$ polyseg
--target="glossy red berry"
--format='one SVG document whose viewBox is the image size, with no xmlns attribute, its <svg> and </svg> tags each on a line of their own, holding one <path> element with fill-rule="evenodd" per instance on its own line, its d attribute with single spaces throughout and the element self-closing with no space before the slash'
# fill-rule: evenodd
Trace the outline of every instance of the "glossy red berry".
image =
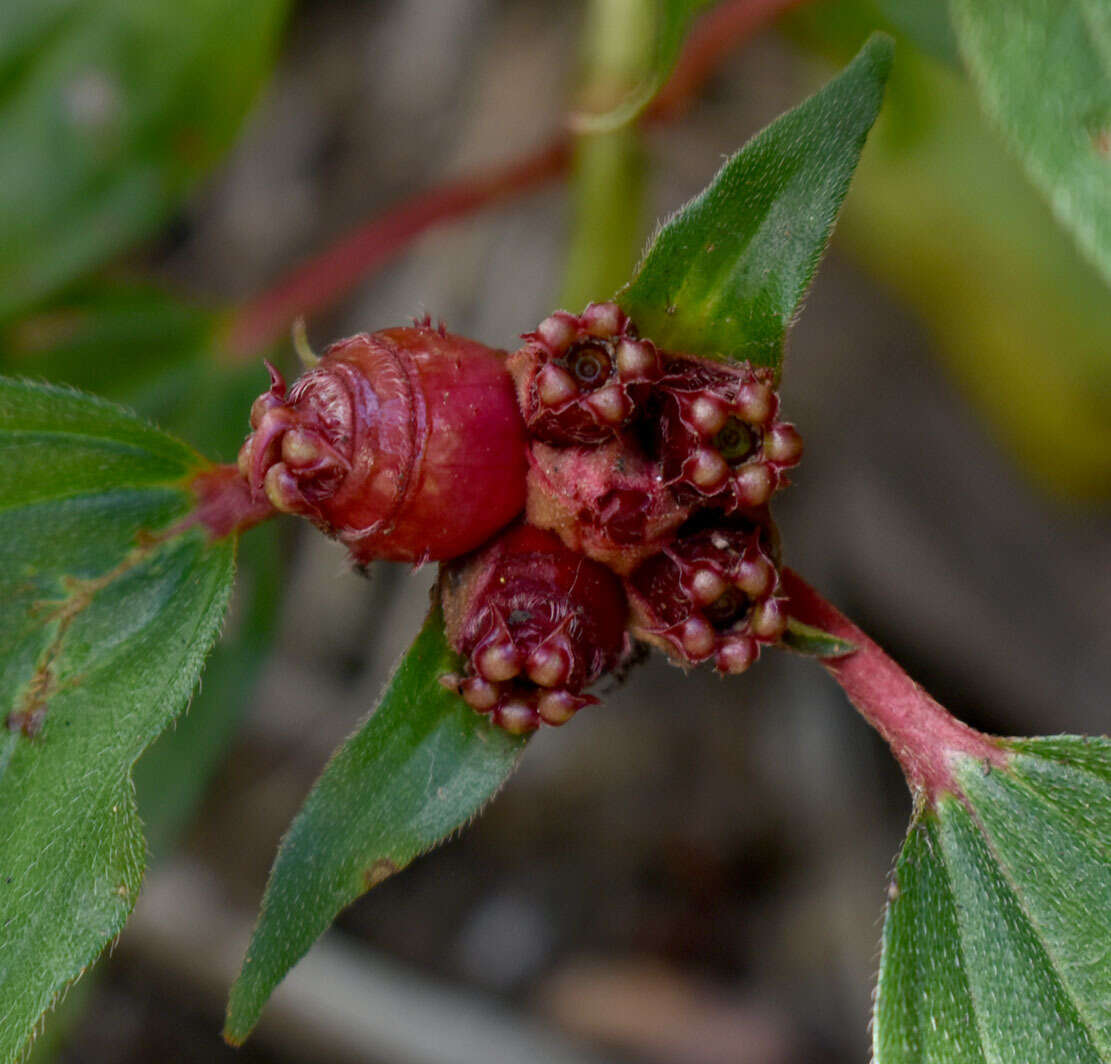
<svg viewBox="0 0 1111 1064">
<path fill-rule="evenodd" d="M 240 451 L 240 469 L 257 492 L 264 492 L 276 509 L 307 516 L 327 532 L 344 542 L 360 565 L 376 558 L 417 562 L 455 557 L 474 548 L 515 518 L 524 507 L 526 459 L 524 427 L 502 353 L 438 329 L 417 326 L 359 335 L 335 344 L 288 391 L 280 375 L 271 368 L 271 388 L 256 400 L 251 412 L 252 433 Z"/>
<path fill-rule="evenodd" d="M 707 516 L 683 531 L 664 549 L 642 563 L 625 580 L 633 617 L 632 632 L 638 638 L 658 646 L 682 663 L 696 663 L 713 658 L 720 672 L 741 673 L 758 658 L 760 644 L 778 642 L 787 623 L 783 603 L 777 596 L 779 576 L 767 527 L 734 518 L 716 521 Z"/>
<path fill-rule="evenodd" d="M 628 605 L 619 579 L 606 568 L 567 548 L 553 535 L 524 524 L 515 525 L 472 554 L 443 566 L 440 587 L 449 642 L 466 660 L 465 674 L 444 679 L 478 712 L 489 713 L 496 724 L 515 733 L 533 730 L 541 723 L 562 724 L 593 699 L 582 691 L 621 662 L 628 652 Z"/>
</svg>

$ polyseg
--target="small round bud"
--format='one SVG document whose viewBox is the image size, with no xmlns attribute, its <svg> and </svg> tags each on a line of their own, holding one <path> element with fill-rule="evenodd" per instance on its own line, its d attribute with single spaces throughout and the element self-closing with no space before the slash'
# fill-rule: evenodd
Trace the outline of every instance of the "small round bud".
<svg viewBox="0 0 1111 1064">
<path fill-rule="evenodd" d="M 557 312 L 539 324 L 536 331 L 537 336 L 544 342 L 553 353 L 561 353 L 567 349 L 576 336 L 578 329 L 577 321 L 573 316 L 565 312 Z"/>
<path fill-rule="evenodd" d="M 765 457 L 780 466 L 792 466 L 798 463 L 801 458 L 803 450 L 803 439 L 793 424 L 780 422 L 772 426 L 765 435 L 763 447 Z"/>
<path fill-rule="evenodd" d="M 616 359 L 619 377 L 626 381 L 654 379 L 661 372 L 660 361 L 653 345 L 647 342 L 624 338 L 618 344 L 616 350 Z"/>
<path fill-rule="evenodd" d="M 705 659 L 713 652 L 715 641 L 713 629 L 706 621 L 696 617 L 692 617 L 683 624 L 679 634 L 680 640 L 688 658 L 693 661 Z"/>
<path fill-rule="evenodd" d="M 717 451 L 711 448 L 701 448 L 694 453 L 686 468 L 686 474 L 691 483 L 703 491 L 709 493 L 716 491 L 724 484 L 729 475 L 729 466 Z"/>
<path fill-rule="evenodd" d="M 774 415 L 776 403 L 774 390 L 768 385 L 759 381 L 751 381 L 742 385 L 738 392 L 734 408 L 740 418 L 749 424 L 759 426 L 764 424 Z"/>
<path fill-rule="evenodd" d="M 486 680 L 479 676 L 472 676 L 462 681 L 459 685 L 459 692 L 470 707 L 479 712 L 484 713 L 491 711 L 498 702 L 500 697 L 500 691 L 497 685 Z"/>
<path fill-rule="evenodd" d="M 739 505 L 745 508 L 755 509 L 767 503 L 774 491 L 776 482 L 772 470 L 765 463 L 751 463 L 738 470 L 733 479 L 733 491 Z"/>
<path fill-rule="evenodd" d="M 546 406 L 555 407 L 567 402 L 579 394 L 579 389 L 573 378 L 566 371 L 555 365 L 545 365 L 537 375 L 536 381 L 537 399 Z"/>
<path fill-rule="evenodd" d="M 586 405 L 593 411 L 599 423 L 617 426 L 623 423 L 632 409 L 632 404 L 620 386 L 610 385 L 599 389 L 585 400 Z"/>
<path fill-rule="evenodd" d="M 526 701 L 517 698 L 501 703 L 493 711 L 493 718 L 496 723 L 507 732 L 517 735 L 526 734 L 537 729 L 541 720 L 535 708 Z"/>
<path fill-rule="evenodd" d="M 514 678 L 521 670 L 521 656 L 512 642 L 508 639 L 492 642 L 475 653 L 475 669 L 485 680 L 493 682 L 501 682 Z"/>
<path fill-rule="evenodd" d="M 759 647 L 753 638 L 742 636 L 727 638 L 719 648 L 715 657 L 716 668 L 723 673 L 736 675 L 744 672 L 757 660 L 759 653 Z"/>
<path fill-rule="evenodd" d="M 744 558 L 737 567 L 735 582 L 736 586 L 752 599 L 760 599 L 767 595 L 771 590 L 774 584 L 775 575 L 774 566 L 762 555 Z"/>
<path fill-rule="evenodd" d="M 751 622 L 751 629 L 754 636 L 765 642 L 774 642 L 779 640 L 786 628 L 787 616 L 782 600 L 776 599 L 767 599 L 754 609 Z"/>
<path fill-rule="evenodd" d="M 713 569 L 708 567 L 696 568 L 690 579 L 691 594 L 695 601 L 704 606 L 708 605 L 718 600 L 728 590 L 728 585 L 725 579 Z"/>
<path fill-rule="evenodd" d="M 591 303 L 581 315 L 582 326 L 589 335 L 605 338 L 613 337 L 621 332 L 626 320 L 624 314 L 616 304 L 610 303 Z"/>
<path fill-rule="evenodd" d="M 728 419 L 728 409 L 724 401 L 714 396 L 706 394 L 700 394 L 691 402 L 688 416 L 692 424 L 699 433 L 707 439 L 715 436 L 723 429 Z"/>
<path fill-rule="evenodd" d="M 565 690 L 542 692 L 538 698 L 536 707 L 538 715 L 545 723 L 555 726 L 560 726 L 570 720 L 587 701 L 584 697 L 574 695 Z"/>
</svg>

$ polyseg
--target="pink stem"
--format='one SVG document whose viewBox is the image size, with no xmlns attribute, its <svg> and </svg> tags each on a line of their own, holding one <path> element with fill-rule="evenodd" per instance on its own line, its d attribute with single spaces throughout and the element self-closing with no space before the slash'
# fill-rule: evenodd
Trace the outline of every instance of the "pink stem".
<svg viewBox="0 0 1111 1064">
<path fill-rule="evenodd" d="M 997 768 L 1005 766 L 1008 757 L 997 741 L 961 723 L 919 686 L 873 641 L 791 569 L 783 570 L 783 586 L 789 597 L 791 617 L 854 644 L 858 649 L 842 657 L 820 659 L 823 666 L 831 674 L 863 717 L 882 735 L 902 767 L 912 791 L 931 799 L 943 792 L 959 793 L 952 769 L 953 755 L 967 754 Z"/>
<path fill-rule="evenodd" d="M 362 277 L 407 247 L 415 237 L 435 225 L 464 216 L 488 204 L 536 186 L 566 170 L 570 157 L 569 141 L 562 136 L 540 150 L 486 175 L 461 179 L 426 193 L 420 193 L 371 221 L 320 254 L 304 262 L 273 287 L 241 307 L 233 317 L 226 339 L 226 348 L 234 358 L 253 355 L 281 336 L 297 315 L 308 315 L 332 305 L 356 286 Z"/>
</svg>

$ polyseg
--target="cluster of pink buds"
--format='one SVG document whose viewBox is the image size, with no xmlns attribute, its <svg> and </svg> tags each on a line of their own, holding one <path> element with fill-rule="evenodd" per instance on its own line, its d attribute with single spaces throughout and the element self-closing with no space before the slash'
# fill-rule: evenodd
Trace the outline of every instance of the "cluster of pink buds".
<svg viewBox="0 0 1111 1064">
<path fill-rule="evenodd" d="M 740 673 L 785 632 L 786 616 L 780 589 L 776 535 L 767 504 L 801 456 L 801 438 L 782 420 L 771 371 L 660 351 L 615 304 L 602 302 L 577 315 L 561 311 L 549 316 L 510 357 L 428 325 L 361 335 L 335 345 L 290 389 L 273 369 L 270 389 L 255 402 L 239 466 L 252 488 L 280 510 L 304 515 L 347 544 L 359 564 L 378 558 L 445 561 L 439 585 L 449 641 L 462 658 L 462 671 L 443 680 L 472 707 L 512 733 L 564 722 L 592 699 L 584 689 L 629 659 L 631 637 L 656 645 L 684 666 L 712 659 L 722 673 Z"/>
<path fill-rule="evenodd" d="M 532 731 L 540 722 L 561 725 L 593 699 L 580 693 L 598 678 L 614 669 L 629 654 L 628 605 L 619 579 L 606 568 L 565 547 L 555 536 L 525 524 L 514 526 L 476 552 L 442 566 L 440 585 L 448 639 L 466 660 L 466 675 L 445 678 L 477 712 L 490 713 L 494 721 L 511 732 Z"/>
</svg>

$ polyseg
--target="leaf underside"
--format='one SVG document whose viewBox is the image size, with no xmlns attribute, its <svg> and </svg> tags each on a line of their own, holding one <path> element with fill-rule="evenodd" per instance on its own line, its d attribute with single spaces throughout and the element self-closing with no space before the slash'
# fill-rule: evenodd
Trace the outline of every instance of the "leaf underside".
<svg viewBox="0 0 1111 1064">
<path fill-rule="evenodd" d="M 191 497 L 180 485 L 199 462 L 194 452 L 118 407 L 60 388 L 0 378 L 0 805 L 6 812 L 0 823 L 0 1062 L 17 1059 L 41 1014 L 120 930 L 135 901 L 146 856 L 131 780 L 132 763 L 184 706 L 219 627 L 233 580 L 233 544 L 209 545 L 197 531 L 157 540 L 150 537 L 187 513 Z M 26 720 L 28 733 L 10 726 Z"/>
<path fill-rule="evenodd" d="M 873 35 L 852 63 L 822 90 L 762 131 L 728 160 L 707 188 L 678 211 L 657 234 L 631 282 L 615 297 L 645 335 L 666 349 L 706 357 L 748 361 L 780 372 L 786 332 L 799 308 L 826 245 L 870 129 L 878 113 L 892 57 L 892 42 L 885 35 Z"/>
<path fill-rule="evenodd" d="M 885 927 L 874 1024 L 876 1064 L 1098 1064 L 1111 1060 L 1111 741 L 1065 736 L 1013 742 L 1014 755 L 1007 770 L 985 773 L 981 764 L 968 758 L 957 766 L 957 779 L 966 801 L 948 794 L 914 821 L 895 870 Z"/>
<path fill-rule="evenodd" d="M 238 1045 L 249 1035 L 273 989 L 345 906 L 473 819 L 502 785 L 515 766 L 526 741 L 496 727 L 440 684 L 439 677 L 460 671 L 460 660 L 445 642 L 442 613 L 435 608 L 400 665 L 375 712 L 333 756 L 283 839 L 267 886 L 258 923 L 229 1000 L 225 1038 Z"/>
</svg>

